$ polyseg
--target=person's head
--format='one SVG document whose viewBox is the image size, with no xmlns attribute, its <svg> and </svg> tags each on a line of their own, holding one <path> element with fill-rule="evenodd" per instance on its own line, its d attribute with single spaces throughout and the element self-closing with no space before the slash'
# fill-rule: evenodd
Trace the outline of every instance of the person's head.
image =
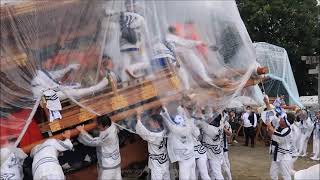
<svg viewBox="0 0 320 180">
<path fill-rule="evenodd" d="M 316 114 L 316 118 L 319 119 L 320 119 L 320 111 L 317 111 Z"/>
<path fill-rule="evenodd" d="M 102 64 L 105 69 L 111 70 L 112 68 L 112 58 L 110 56 L 104 55 L 103 54 L 102 60 Z"/>
<path fill-rule="evenodd" d="M 157 129 L 163 127 L 162 123 L 163 121 L 162 116 L 158 114 L 153 114 L 147 122 L 149 127 L 153 129 Z"/>
<path fill-rule="evenodd" d="M 181 104 L 185 106 L 189 106 L 193 104 L 193 102 L 191 98 L 192 97 L 186 96 L 188 95 L 183 95 L 183 96 L 180 103 Z"/>
<path fill-rule="evenodd" d="M 220 126 L 221 118 L 222 120 L 222 115 L 220 114 L 215 117 L 211 117 L 213 118 L 209 120 L 209 124 L 215 126 L 215 127 L 219 127 Z"/>
<path fill-rule="evenodd" d="M 99 131 L 103 131 L 110 127 L 112 123 L 111 119 L 107 116 L 105 115 L 98 117 L 97 120 L 97 127 Z"/>
<path fill-rule="evenodd" d="M 246 112 L 251 112 L 252 110 L 251 106 L 247 106 L 246 108 Z"/>
<path fill-rule="evenodd" d="M 177 29 L 173 26 L 169 26 L 168 31 L 170 33 L 176 35 L 177 33 Z"/>
<path fill-rule="evenodd" d="M 287 113 L 287 121 L 291 124 L 293 124 L 295 120 L 295 114 L 293 113 Z"/>
<path fill-rule="evenodd" d="M 285 95 L 281 95 L 280 98 L 280 99 L 284 100 L 285 99 Z"/>
<path fill-rule="evenodd" d="M 230 116 L 230 117 L 234 117 L 235 116 L 235 112 L 233 110 L 229 112 Z"/>
<path fill-rule="evenodd" d="M 168 111 L 168 113 L 172 116 L 174 116 L 178 114 L 177 109 L 179 107 L 179 103 L 175 101 L 172 101 L 168 103 L 166 107 Z"/>
<path fill-rule="evenodd" d="M 285 128 L 289 126 L 288 122 L 287 121 L 287 117 L 285 116 L 281 116 L 280 118 L 279 125 L 281 128 Z"/>
<path fill-rule="evenodd" d="M 126 0 L 125 3 L 125 7 L 128 12 L 140 13 L 141 9 L 140 11 L 141 7 L 140 2 L 137 1 L 139 0 Z"/>
<path fill-rule="evenodd" d="M 306 110 L 299 110 L 296 112 L 297 118 L 297 119 L 302 120 L 302 121 L 307 119 L 308 118 L 308 114 Z"/>
</svg>

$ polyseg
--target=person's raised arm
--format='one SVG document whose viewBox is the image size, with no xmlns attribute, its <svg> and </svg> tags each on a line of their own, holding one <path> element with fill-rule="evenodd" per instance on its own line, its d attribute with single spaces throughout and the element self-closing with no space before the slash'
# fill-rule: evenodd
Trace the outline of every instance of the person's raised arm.
<svg viewBox="0 0 320 180">
<path fill-rule="evenodd" d="M 70 139 L 71 133 L 71 132 L 72 131 L 69 130 L 65 131 L 62 135 L 65 139 L 64 141 L 56 139 L 53 139 L 49 144 L 55 147 L 58 151 L 62 152 L 63 151 L 71 150 L 73 147 L 73 145 Z"/>
<path fill-rule="evenodd" d="M 143 125 L 141 121 L 142 109 L 139 108 L 137 111 L 137 117 L 136 132 L 143 140 L 148 141 L 152 141 L 156 138 L 156 134 L 154 134 L 150 131 Z"/>
<path fill-rule="evenodd" d="M 190 133 L 190 131 L 186 126 L 185 128 L 174 124 L 173 121 L 172 121 L 170 116 L 166 107 L 163 107 L 161 112 L 160 113 L 160 114 L 162 117 L 164 121 L 170 132 L 173 132 L 177 134 L 185 136 L 189 133 Z"/>
<path fill-rule="evenodd" d="M 52 78 L 56 80 L 57 79 L 62 78 L 65 74 L 71 70 L 78 70 L 80 68 L 80 64 L 71 64 L 69 65 L 65 68 L 58 70 L 54 71 L 50 71 L 48 72 Z"/>
<path fill-rule="evenodd" d="M 77 130 L 80 131 L 79 137 L 78 138 L 79 142 L 80 142 L 85 145 L 88 146 L 94 147 L 99 146 L 101 146 L 103 143 L 104 138 L 105 138 L 109 135 L 108 134 L 104 137 L 96 137 L 94 138 L 86 131 L 85 130 L 83 125 L 81 125 L 76 127 Z"/>
<path fill-rule="evenodd" d="M 175 43 L 179 46 L 181 46 L 185 47 L 190 48 L 194 47 L 198 45 L 202 45 L 206 44 L 201 41 L 197 41 L 185 39 L 175 35 L 171 34 L 168 36 L 169 40 L 169 41 L 173 41 Z"/>
</svg>

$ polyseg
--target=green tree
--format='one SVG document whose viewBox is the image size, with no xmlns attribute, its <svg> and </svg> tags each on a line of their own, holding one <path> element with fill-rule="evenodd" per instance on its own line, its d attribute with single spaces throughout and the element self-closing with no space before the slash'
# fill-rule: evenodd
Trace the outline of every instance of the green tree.
<svg viewBox="0 0 320 180">
<path fill-rule="evenodd" d="M 287 50 L 288 54 L 298 87 L 300 95 L 310 95 L 317 94 L 317 81 L 314 76 L 308 75 L 307 69 L 310 68 L 301 61 L 301 56 L 306 55 L 319 55 L 319 28 L 320 28 L 319 24 L 320 18 L 319 11 L 320 9 L 316 0 L 236 0 L 240 14 L 244 22 L 253 42 L 267 42 L 278 46 L 283 47 Z"/>
</svg>

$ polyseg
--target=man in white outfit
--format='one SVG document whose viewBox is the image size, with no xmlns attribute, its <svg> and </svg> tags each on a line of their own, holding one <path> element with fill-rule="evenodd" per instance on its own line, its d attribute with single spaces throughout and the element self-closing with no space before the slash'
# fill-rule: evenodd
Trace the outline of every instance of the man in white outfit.
<svg viewBox="0 0 320 180">
<path fill-rule="evenodd" d="M 16 148 L 14 145 L 14 141 L 10 140 L 8 145 L 5 146 L 0 149 L 1 158 L 0 179 L 3 180 L 18 179 L 16 180 L 23 179 L 23 177 L 24 177 L 22 168 L 24 160 L 27 156 L 20 148 Z"/>
<path fill-rule="evenodd" d="M 231 180 L 232 180 L 231 169 L 230 163 L 228 155 L 229 148 L 228 147 L 228 137 L 232 135 L 232 130 L 230 125 L 228 121 L 228 118 L 227 120 L 225 115 L 223 125 L 224 129 L 222 135 L 223 137 L 221 139 L 221 145 L 223 149 L 223 155 L 224 157 L 222 167 L 222 171 L 226 173 L 227 177 L 226 179 Z"/>
<path fill-rule="evenodd" d="M 121 66 L 122 66 L 121 78 L 123 81 L 127 81 L 131 78 L 129 75 L 136 77 L 144 74 L 144 72 L 148 67 L 148 62 L 146 54 L 144 49 L 144 42 L 146 34 L 146 29 L 145 20 L 141 13 L 143 12 L 138 12 L 138 7 L 141 7 L 140 3 L 135 0 L 126 0 L 125 3 L 126 11 L 121 13 L 120 18 L 121 35 L 120 42 L 120 50 L 122 58 L 122 62 Z"/>
<path fill-rule="evenodd" d="M 151 117 L 145 121 L 146 125 L 141 122 L 141 110 L 137 114 L 136 132 L 140 137 L 148 142 L 148 149 L 149 155 L 148 166 L 151 171 L 151 180 L 170 180 L 170 175 L 169 166 L 170 164 L 166 144 L 166 130 L 164 129 L 162 116 L 158 114 L 151 115 Z"/>
<path fill-rule="evenodd" d="M 168 63 L 174 67 L 178 67 L 179 66 L 177 62 L 175 53 L 169 43 L 163 43 L 159 41 L 161 40 L 154 40 L 156 41 L 153 46 L 152 64 L 156 65 L 154 66 L 159 66 L 161 67 L 154 67 L 155 69 L 162 68 L 161 66 L 167 66 L 168 64 Z"/>
<path fill-rule="evenodd" d="M 98 160 L 98 180 L 106 180 L 108 179 L 113 180 L 117 180 L 122 179 L 121 174 L 121 160 L 119 146 L 118 131 L 119 131 L 115 124 L 111 120 L 108 116 L 101 116 L 97 118 L 97 126 L 100 133 L 98 137 L 93 137 L 84 130 L 84 126 L 78 126 L 77 129 L 81 132 L 78 138 L 79 142 L 80 142 L 87 146 L 96 147 L 97 154 Z"/>
<path fill-rule="evenodd" d="M 279 127 L 276 129 L 272 126 L 270 122 L 267 124 L 269 133 L 272 137 L 272 142 L 270 148 L 270 154 L 272 154 L 272 160 L 270 170 L 270 175 L 272 180 L 277 180 L 279 172 L 280 172 L 284 180 L 291 180 L 291 158 L 292 160 L 291 153 L 290 134 L 291 130 L 289 124 L 285 118 L 285 116 L 281 116 L 280 119 L 279 123 Z"/>
<path fill-rule="evenodd" d="M 310 158 L 313 160 L 320 160 L 319 154 L 320 152 L 320 114 L 319 110 L 316 114 L 316 117 L 314 121 L 315 125 L 314 124 L 313 137 L 313 156 Z"/>
<path fill-rule="evenodd" d="M 296 145 L 297 137 L 297 133 L 301 131 L 299 129 L 295 124 L 295 115 L 292 113 L 288 113 L 287 116 L 287 120 L 290 126 L 291 131 L 289 135 L 290 145 L 291 148 L 290 149 L 291 155 L 292 157 L 290 166 L 291 170 L 291 175 L 294 175 L 296 171 L 294 169 L 294 164 L 298 157 L 297 156 L 297 149 Z"/>
<path fill-rule="evenodd" d="M 245 146 L 248 146 L 249 142 L 249 138 L 251 141 L 251 147 L 254 147 L 255 141 L 254 143 L 255 137 L 255 129 L 257 125 L 257 117 L 255 113 L 253 112 L 251 107 L 249 106 L 247 106 L 246 111 L 242 116 L 244 130 L 245 136 Z"/>
<path fill-rule="evenodd" d="M 219 115 L 214 115 L 217 117 L 209 116 L 207 122 L 208 120 L 209 124 L 206 122 L 201 122 L 200 126 L 204 134 L 203 135 L 203 145 L 206 147 L 207 151 L 207 156 L 209 160 L 209 164 L 211 169 L 211 178 L 220 180 L 224 178 L 222 174 L 222 165 L 224 157 L 223 154 L 223 149 L 221 146 L 221 141 L 223 130 L 223 126 L 221 126 L 222 114 L 217 114 Z"/>
<path fill-rule="evenodd" d="M 299 145 L 298 150 L 299 148 L 299 155 L 303 157 L 307 155 L 307 148 L 309 139 L 312 133 L 314 127 L 314 123 L 312 121 L 310 117 L 308 117 L 308 113 L 304 110 L 303 110 L 297 114 L 300 120 L 300 124 L 301 136 Z"/>
<path fill-rule="evenodd" d="M 61 101 L 67 98 L 67 95 L 60 91 L 59 92 L 59 88 L 69 95 L 76 98 L 87 95 L 94 92 L 99 91 L 106 87 L 109 83 L 109 81 L 105 78 L 104 78 L 99 82 L 96 84 L 86 88 L 79 88 L 80 86 L 79 84 L 73 85 L 72 86 L 60 85 L 59 80 L 62 77 L 68 72 L 71 70 L 75 70 L 79 68 L 81 66 L 78 64 L 71 64 L 65 68 L 55 71 L 51 71 L 37 70 L 36 72 L 36 76 L 32 79 L 31 84 L 31 88 L 33 95 L 35 99 L 39 97 L 42 93 L 43 92 L 50 89 L 55 90 L 56 90 L 56 95 Z"/>
<path fill-rule="evenodd" d="M 210 180 L 210 177 L 208 171 L 207 162 L 208 160 L 206 151 L 206 147 L 202 145 L 202 136 L 203 138 L 202 132 L 201 132 L 199 127 L 201 122 L 205 121 L 205 120 L 200 108 L 198 107 L 196 107 L 195 111 L 190 113 L 190 112 L 188 113 L 192 114 L 192 119 L 193 121 L 195 126 L 193 128 L 193 135 L 194 149 L 196 164 L 196 168 L 197 176 L 199 172 L 199 174 L 202 180 Z"/>
<path fill-rule="evenodd" d="M 190 119 L 188 119 L 187 115 L 183 108 L 177 104 L 172 101 L 168 106 L 164 107 L 160 113 L 164 120 L 169 131 L 168 134 L 168 139 L 167 146 L 169 158 L 172 163 L 178 162 L 179 166 L 179 179 L 184 180 L 195 179 L 195 167 L 194 146 L 192 136 L 192 129 L 193 125 Z"/>
<path fill-rule="evenodd" d="M 66 130 L 63 135 L 65 139 L 64 141 L 59 140 L 55 139 L 48 139 L 43 143 L 34 147 L 31 152 L 30 156 L 33 157 L 32 169 L 33 177 L 34 180 L 64 180 L 65 176 L 61 167 L 59 163 L 58 158 L 59 152 L 67 151 L 68 150 L 72 150 L 73 146 L 72 142 L 70 140 L 70 134 L 71 134 L 69 130 Z"/>
<path fill-rule="evenodd" d="M 180 55 L 186 55 L 183 57 L 187 59 L 182 63 L 181 64 L 181 68 L 179 68 L 178 72 L 181 79 L 184 85 L 186 90 L 190 89 L 189 76 L 186 70 L 187 66 L 188 68 L 192 68 L 193 72 L 198 74 L 201 78 L 203 80 L 207 83 L 213 86 L 212 80 L 208 75 L 204 65 L 191 48 L 193 48 L 199 45 L 203 45 L 204 43 L 200 41 L 197 41 L 185 39 L 178 36 L 175 28 L 171 26 L 170 28 L 169 26 L 168 32 L 166 36 L 166 41 L 172 48 L 174 52 Z"/>
</svg>

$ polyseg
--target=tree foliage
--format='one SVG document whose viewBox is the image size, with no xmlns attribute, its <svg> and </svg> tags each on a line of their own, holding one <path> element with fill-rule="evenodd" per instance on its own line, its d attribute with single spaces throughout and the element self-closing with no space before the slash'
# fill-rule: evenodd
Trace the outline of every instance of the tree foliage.
<svg viewBox="0 0 320 180">
<path fill-rule="evenodd" d="M 244 22 L 251 37 L 252 41 L 259 42 L 267 42 L 278 46 L 283 47 L 287 50 L 288 54 L 293 70 L 299 91 L 300 95 L 310 95 L 317 94 L 317 81 L 313 75 L 308 75 L 308 67 L 305 63 L 301 61 L 301 56 L 319 55 L 319 27 L 320 18 L 319 11 L 320 9 L 316 0 L 237 0 L 237 4 L 241 15 Z"/>
</svg>

